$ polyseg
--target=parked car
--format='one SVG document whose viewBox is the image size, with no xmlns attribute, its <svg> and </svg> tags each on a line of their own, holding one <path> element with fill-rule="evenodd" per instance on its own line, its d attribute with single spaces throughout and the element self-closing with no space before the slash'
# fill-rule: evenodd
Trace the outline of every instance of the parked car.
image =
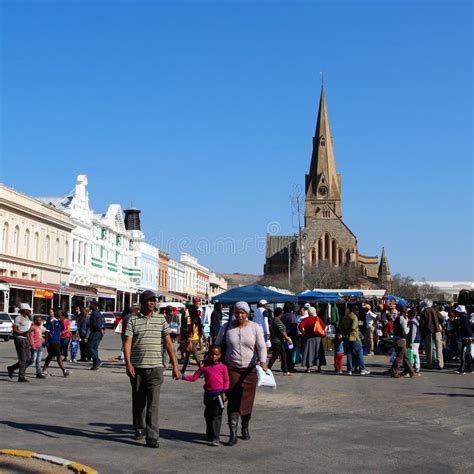
<svg viewBox="0 0 474 474">
<path fill-rule="evenodd" d="M 0 312 L 0 338 L 3 338 L 4 341 L 8 341 L 13 335 L 13 321 L 8 313 L 6 313 L 2 312 L 1 314 Z"/>
<path fill-rule="evenodd" d="M 103 312 L 102 314 L 104 318 L 106 328 L 114 328 L 115 318 L 115 314 L 111 312 Z"/>
</svg>

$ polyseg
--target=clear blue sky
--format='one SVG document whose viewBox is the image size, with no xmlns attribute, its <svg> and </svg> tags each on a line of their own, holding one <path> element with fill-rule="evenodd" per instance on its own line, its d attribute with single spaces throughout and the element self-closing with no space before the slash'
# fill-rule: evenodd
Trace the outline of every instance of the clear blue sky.
<svg viewBox="0 0 474 474">
<path fill-rule="evenodd" d="M 360 252 L 374 256 L 385 245 L 393 273 L 433 279 L 473 279 L 472 94 L 472 5 L 470 1 L 324 2 L 154 2 L 108 1 L 84 2 L 18 2 L 2 1 L 2 156 L 1 181 L 33 196 L 66 194 L 73 188 L 76 174 L 88 174 L 91 204 L 96 211 L 104 211 L 109 203 L 132 204 L 142 209 L 142 221 L 147 240 L 171 251 L 188 250 L 214 270 L 261 273 L 264 260 L 264 239 L 268 224 L 275 221 L 283 233 L 293 232 L 289 197 L 295 184 L 302 186 L 309 166 L 320 88 L 319 71 L 326 71 L 326 91 L 338 169 L 342 174 L 344 220 L 358 237 Z"/>
</svg>

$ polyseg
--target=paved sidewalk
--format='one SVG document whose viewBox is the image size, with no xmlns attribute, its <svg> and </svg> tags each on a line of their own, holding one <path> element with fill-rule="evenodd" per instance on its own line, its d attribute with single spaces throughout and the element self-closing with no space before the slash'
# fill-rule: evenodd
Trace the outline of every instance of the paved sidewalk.
<svg viewBox="0 0 474 474">
<path fill-rule="evenodd" d="M 199 472 L 290 472 L 406 472 L 474 472 L 472 453 L 474 400 L 474 375 L 456 375 L 453 370 L 425 372 L 417 379 L 392 379 L 379 375 L 387 366 L 388 357 L 366 358 L 373 376 L 339 376 L 330 371 L 324 374 L 296 374 L 292 377 L 283 377 L 276 371 L 278 390 L 259 389 L 251 425 L 252 441 L 240 441 L 233 447 L 208 447 L 205 441 L 201 381 L 190 383 L 175 381 L 166 375 L 161 398 L 161 441 L 159 450 L 153 450 L 131 439 L 131 400 L 130 385 L 122 364 L 114 360 L 119 351 L 120 340 L 109 330 L 103 343 L 102 358 L 107 361 L 99 371 L 90 371 L 87 364 L 68 364 L 72 371 L 69 378 L 60 377 L 60 370 L 52 367 L 51 371 L 57 375 L 44 380 L 35 379 L 33 369 L 28 369 L 31 384 L 20 384 L 7 378 L 6 368 L 15 358 L 13 342 L 0 342 L 0 432 L 1 448 L 27 449 L 82 462 L 103 473 Z M 224 424 L 222 440 L 227 441 L 228 428 Z"/>
</svg>

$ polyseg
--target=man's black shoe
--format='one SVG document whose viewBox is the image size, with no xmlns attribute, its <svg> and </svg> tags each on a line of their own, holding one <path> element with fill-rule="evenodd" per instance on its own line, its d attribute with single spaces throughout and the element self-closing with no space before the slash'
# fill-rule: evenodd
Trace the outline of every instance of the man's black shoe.
<svg viewBox="0 0 474 474">
<path fill-rule="evenodd" d="M 99 366 L 94 366 L 96 367 L 91 367 L 90 371 L 91 370 L 99 370 Z"/>
<path fill-rule="evenodd" d="M 154 448 L 159 448 L 159 444 L 157 439 L 148 439 L 147 437 L 146 442 L 147 447 Z"/>
<path fill-rule="evenodd" d="M 28 382 L 30 381 L 25 378 L 20 378 L 19 377 L 18 382 L 23 382 L 30 383 Z"/>
<path fill-rule="evenodd" d="M 142 440 L 144 436 L 144 434 L 143 430 L 135 430 L 133 437 L 134 440 Z"/>
<path fill-rule="evenodd" d="M 13 379 L 13 372 L 14 372 L 12 368 L 13 367 L 8 366 L 7 369 L 9 378 L 12 379 Z"/>
</svg>

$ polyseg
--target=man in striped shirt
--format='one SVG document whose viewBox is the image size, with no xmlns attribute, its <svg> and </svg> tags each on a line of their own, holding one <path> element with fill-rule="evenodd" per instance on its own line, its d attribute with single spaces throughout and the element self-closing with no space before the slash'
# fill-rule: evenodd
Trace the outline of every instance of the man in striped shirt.
<svg viewBox="0 0 474 474">
<path fill-rule="evenodd" d="M 130 378 L 132 389 L 133 423 L 135 431 L 134 439 L 142 440 L 146 428 L 146 443 L 148 447 L 158 448 L 159 428 L 159 403 L 160 389 L 163 382 L 163 365 L 162 354 L 163 344 L 169 355 L 174 378 L 180 380 L 181 374 L 178 368 L 176 356 L 170 334 L 170 328 L 163 315 L 156 312 L 156 296 L 153 291 L 147 290 L 140 295 L 140 314 L 132 315 L 128 321 L 125 333 L 124 352 L 127 373 Z"/>
</svg>

